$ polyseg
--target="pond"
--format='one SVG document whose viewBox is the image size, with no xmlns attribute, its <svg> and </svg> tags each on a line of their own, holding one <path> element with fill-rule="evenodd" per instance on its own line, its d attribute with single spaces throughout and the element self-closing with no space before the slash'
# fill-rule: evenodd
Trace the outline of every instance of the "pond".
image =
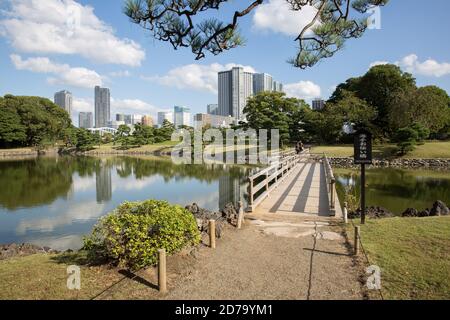
<svg viewBox="0 0 450 320">
<path fill-rule="evenodd" d="M 400 215 L 408 208 L 415 208 L 419 210 L 424 210 L 431 207 L 436 200 L 441 200 L 450 205 L 450 171 L 435 171 L 386 168 L 378 168 L 366 170 L 366 201 L 368 206 L 378 206 L 386 208 L 395 214 Z M 360 175 L 358 170 L 340 169 L 335 169 L 334 171 L 337 181 L 337 188 L 340 200 L 343 204 L 345 191 L 349 186 L 353 187 L 358 198 L 360 193 Z"/>
<path fill-rule="evenodd" d="M 148 199 L 166 200 L 175 204 L 185 205 L 195 203 L 204 208 L 217 211 L 229 202 L 237 203 L 246 193 L 246 177 L 249 169 L 245 167 L 216 165 L 174 165 L 171 160 L 152 157 L 61 157 L 49 158 L 42 158 L 12 161 L 0 161 L 0 244 L 19 243 L 31 243 L 52 248 L 57 250 L 78 249 L 82 246 L 82 236 L 88 234 L 100 217 L 110 212 L 124 201 L 140 201 Z"/>
</svg>

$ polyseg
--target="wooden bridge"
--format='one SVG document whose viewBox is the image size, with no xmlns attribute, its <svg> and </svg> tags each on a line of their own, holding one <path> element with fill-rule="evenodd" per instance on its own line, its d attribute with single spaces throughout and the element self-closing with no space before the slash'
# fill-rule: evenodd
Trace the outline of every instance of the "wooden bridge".
<svg viewBox="0 0 450 320">
<path fill-rule="evenodd" d="M 336 192 L 335 180 L 333 172 L 328 159 L 325 155 L 311 155 L 308 150 L 298 155 L 293 152 L 283 155 L 270 166 L 255 173 L 249 177 L 249 205 L 248 210 L 253 215 L 287 216 L 309 218 L 342 218 L 342 212 Z"/>
</svg>

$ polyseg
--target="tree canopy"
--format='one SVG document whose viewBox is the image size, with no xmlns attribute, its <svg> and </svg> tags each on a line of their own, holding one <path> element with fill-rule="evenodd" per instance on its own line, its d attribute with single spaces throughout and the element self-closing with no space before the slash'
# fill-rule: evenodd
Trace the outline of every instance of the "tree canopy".
<svg viewBox="0 0 450 320">
<path fill-rule="evenodd" d="M 239 31 L 239 22 L 266 2 L 266 0 L 247 0 L 243 1 L 221 0 L 127 0 L 123 12 L 135 23 L 150 31 L 155 39 L 170 43 L 174 49 L 185 47 L 190 47 L 197 60 L 204 58 L 207 52 L 217 55 L 225 51 L 243 45 L 245 41 Z M 316 15 L 298 34 L 295 39 L 299 45 L 299 52 L 288 61 L 294 66 L 303 69 L 313 66 L 322 59 L 331 57 L 342 48 L 348 39 L 361 37 L 367 29 L 367 13 L 370 8 L 386 5 L 389 0 L 285 0 L 292 11 L 300 11 L 308 6 L 313 6 L 316 10 Z M 213 18 L 211 14 L 213 10 L 224 12 L 224 4 L 232 5 L 236 10 L 228 22 Z"/>
<path fill-rule="evenodd" d="M 0 99 L 0 147 L 11 147 L 38 146 L 46 141 L 54 142 L 58 139 L 63 138 L 64 131 L 71 126 L 71 119 L 67 112 L 46 98 L 7 95 Z"/>
</svg>

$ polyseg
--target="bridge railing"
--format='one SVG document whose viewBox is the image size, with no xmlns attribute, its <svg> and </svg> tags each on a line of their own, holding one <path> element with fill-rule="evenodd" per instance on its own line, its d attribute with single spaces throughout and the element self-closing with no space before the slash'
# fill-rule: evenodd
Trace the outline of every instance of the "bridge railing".
<svg viewBox="0 0 450 320">
<path fill-rule="evenodd" d="M 330 213 L 333 217 L 334 216 L 336 211 L 336 180 L 329 160 L 326 154 L 324 154 L 323 157 L 323 162 L 325 170 L 325 175 L 326 179 L 327 189 L 329 204 Z"/>
<path fill-rule="evenodd" d="M 279 161 L 275 161 L 268 167 L 264 168 L 253 174 L 248 178 L 249 185 L 248 196 L 249 194 L 248 209 L 249 212 L 253 212 L 258 205 L 283 181 L 297 164 L 303 154 L 298 154 L 294 151 L 288 152 L 277 155 Z"/>
</svg>

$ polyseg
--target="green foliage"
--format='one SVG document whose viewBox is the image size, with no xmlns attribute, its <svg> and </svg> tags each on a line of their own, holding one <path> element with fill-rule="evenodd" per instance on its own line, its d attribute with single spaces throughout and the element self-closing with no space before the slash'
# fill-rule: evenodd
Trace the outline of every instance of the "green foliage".
<svg viewBox="0 0 450 320">
<path fill-rule="evenodd" d="M 159 128 L 155 130 L 155 143 L 159 143 L 172 140 L 171 139 L 171 137 L 175 129 L 174 125 L 169 121 L 168 120 L 164 120 L 163 125 Z"/>
<path fill-rule="evenodd" d="M 46 143 L 52 143 L 59 139 L 63 138 L 66 129 L 71 127 L 71 120 L 69 115 L 64 110 L 45 98 L 6 95 L 4 98 L 0 98 L 0 147 L 40 146 Z"/>
<path fill-rule="evenodd" d="M 308 107 L 304 101 L 293 98 L 287 98 L 284 93 L 276 92 L 262 92 L 248 99 L 247 104 L 243 112 L 246 114 L 247 122 L 246 126 L 257 130 L 261 129 L 265 129 L 269 130 L 274 129 L 279 129 L 281 143 L 286 144 L 290 142 L 295 142 L 298 137 L 301 127 L 303 118 Z"/>
<path fill-rule="evenodd" d="M 402 128 L 397 131 L 395 136 L 395 140 L 398 142 L 397 145 L 399 149 L 399 154 L 404 155 L 414 150 L 416 144 L 419 138 L 419 136 L 418 132 L 414 129 L 410 127 L 405 127 L 407 128 Z"/>
<path fill-rule="evenodd" d="M 166 249 L 168 254 L 172 254 L 187 246 L 199 244 L 200 236 L 195 218 L 192 214 L 182 207 L 171 205 L 165 201 L 148 200 L 148 201 L 131 203 L 126 202 L 118 207 L 115 211 L 104 217 L 100 221 L 94 228 L 92 234 L 84 239 L 84 249 L 88 251 L 90 255 L 96 258 L 105 258 L 131 270 L 136 270 L 157 263 L 157 249 Z"/>
<path fill-rule="evenodd" d="M 77 150 L 84 151 L 88 151 L 93 149 L 95 145 L 99 144 L 98 143 L 99 136 L 96 135 L 85 129 L 76 129 L 76 145 Z"/>
</svg>

